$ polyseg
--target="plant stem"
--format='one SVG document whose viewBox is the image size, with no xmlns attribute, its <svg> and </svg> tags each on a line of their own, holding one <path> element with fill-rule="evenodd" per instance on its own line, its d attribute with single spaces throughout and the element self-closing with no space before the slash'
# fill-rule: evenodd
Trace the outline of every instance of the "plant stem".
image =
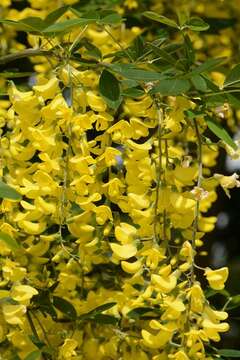
<svg viewBox="0 0 240 360">
<path fill-rule="evenodd" d="M 128 50 L 124 48 L 121 44 L 111 33 L 107 28 L 105 25 L 104 29 L 107 33 L 112 39 L 119 47 L 127 56 L 131 62 L 135 62 L 134 61 L 131 55 Z"/>
<path fill-rule="evenodd" d="M 5 55 L 1 57 L 0 58 L 0 65 L 3 65 L 15 60 L 27 57 L 38 56 L 46 56 L 46 57 L 50 55 L 54 56 L 53 52 L 39 49 L 27 49 L 25 50 L 11 54 Z"/>
<path fill-rule="evenodd" d="M 29 309 L 26 313 L 26 316 L 28 320 L 30 326 L 33 334 L 38 341 L 41 342 L 41 339 L 39 337 L 36 329 L 34 323 L 30 314 L 30 313 Z M 42 354 L 43 359 L 46 360 L 47 360 L 47 358 L 45 354 Z"/>
<path fill-rule="evenodd" d="M 35 318 L 38 324 L 41 329 L 45 339 L 49 347 L 52 348 L 52 347 L 49 340 L 46 332 L 41 322 L 37 316 L 33 311 L 32 313 L 33 317 Z"/>
<path fill-rule="evenodd" d="M 81 38 L 85 31 L 87 30 L 88 26 L 89 25 L 85 25 L 85 26 L 81 31 L 73 42 L 69 49 L 69 52 L 71 55 L 72 51 L 78 42 Z"/>
<path fill-rule="evenodd" d="M 198 164 L 198 172 L 197 187 L 199 188 L 201 187 L 202 175 L 203 164 L 202 163 L 202 151 L 201 134 L 200 134 L 198 125 L 196 119 L 194 119 L 194 125 L 197 139 L 198 159 L 197 158 Z M 200 204 L 200 200 L 196 199 L 195 211 L 195 215 L 193 227 L 192 245 L 193 251 L 195 254 L 196 246 L 196 234 L 197 234 L 200 211 L 199 208 Z M 194 281 L 194 258 L 193 261 L 191 272 L 191 283 L 195 282 Z"/>
<path fill-rule="evenodd" d="M 154 206 L 154 224 L 153 228 L 154 236 L 154 240 L 158 245 L 159 243 L 159 236 L 157 233 L 157 228 L 158 210 L 159 194 L 161 183 L 162 162 L 162 143 L 161 141 L 162 131 L 163 113 L 159 103 L 158 104 L 158 100 L 155 99 L 155 103 L 157 107 L 158 126 L 157 130 L 158 146 L 158 167 L 156 166 L 157 173 L 157 177 L 156 182 L 157 180 L 156 189 L 156 198 Z"/>
</svg>

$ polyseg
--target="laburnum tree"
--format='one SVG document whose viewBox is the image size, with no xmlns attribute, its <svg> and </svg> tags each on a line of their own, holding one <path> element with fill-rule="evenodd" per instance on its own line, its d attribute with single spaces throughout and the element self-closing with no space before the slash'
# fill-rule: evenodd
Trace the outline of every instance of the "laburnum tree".
<svg viewBox="0 0 240 360">
<path fill-rule="evenodd" d="M 239 296 L 231 297 L 224 288 L 228 275 L 228 267 L 215 269 L 201 266 L 201 255 L 205 254 L 205 234 L 214 230 L 216 217 L 205 215 L 216 200 L 219 185 L 229 197 L 231 189 L 240 185 L 237 174 L 228 175 L 213 172 L 221 148 L 235 160 L 240 154 L 238 139 L 234 141 L 228 131 L 235 132 L 240 115 L 240 68 L 236 46 L 238 0 L 226 1 L 73 1 L 31 0 L 19 3 L 3 0 L 0 5 L 1 82 L 0 117 L 1 138 L 0 225 L 0 359 L 7 360 L 201 360 L 240 358 L 240 351 L 219 348 L 220 335 L 229 331 L 227 307 L 239 306 Z M 225 298 L 224 307 L 213 306 L 212 296 L 219 293 Z M 29 64 L 31 60 L 32 67 L 23 72 L 12 69 L 15 63 Z"/>
</svg>

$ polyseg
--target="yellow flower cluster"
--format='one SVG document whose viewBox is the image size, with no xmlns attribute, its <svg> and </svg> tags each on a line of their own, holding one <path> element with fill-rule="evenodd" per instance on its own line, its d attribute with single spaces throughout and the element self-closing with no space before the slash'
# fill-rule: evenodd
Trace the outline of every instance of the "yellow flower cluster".
<svg viewBox="0 0 240 360">
<path fill-rule="evenodd" d="M 205 127 L 202 117 L 198 116 L 194 126 L 189 126 L 187 110 L 193 110 L 196 104 L 183 96 L 169 97 L 167 110 L 146 92 L 143 96 L 135 98 L 125 97 L 122 106 L 116 111 L 111 108 L 98 92 L 99 71 L 78 70 L 73 62 L 53 70 L 36 60 L 37 82 L 30 91 L 20 91 L 12 82 L 8 88 L 9 101 L 2 101 L 0 112 L 2 175 L 4 180 L 22 195 L 22 201 L 2 199 L 1 208 L 0 232 L 9 235 L 17 246 L 9 246 L 0 238 L 1 271 L 0 282 L 0 356 L 5 360 L 15 358 L 23 360 L 35 352 L 35 359 L 86 360 L 134 360 L 210 360 L 214 358 L 207 350 L 207 344 L 220 341 L 220 334 L 229 330 L 226 312 L 217 310 L 211 305 L 195 275 L 195 255 L 203 243 L 204 234 L 213 230 L 217 218 L 204 215 L 217 198 L 216 187 L 220 184 L 229 196 L 229 189 L 240 185 L 237 174 L 228 177 L 218 174 L 211 176 L 210 168 L 216 164 L 217 148 L 201 143 L 200 139 Z M 87 38 L 102 50 L 103 55 L 118 50 L 111 36 L 105 31 L 100 32 L 93 26 L 86 31 Z M 217 291 L 223 290 L 228 276 L 228 268 L 203 269 L 210 288 Z M 113 36 L 127 45 L 142 30 L 136 27 L 132 29 L 114 29 Z M 35 12 L 52 9 L 52 2 L 30 1 Z M 138 1 L 124 1 L 125 8 L 136 9 Z M 71 5 L 75 1 L 64 1 Z"/>
</svg>

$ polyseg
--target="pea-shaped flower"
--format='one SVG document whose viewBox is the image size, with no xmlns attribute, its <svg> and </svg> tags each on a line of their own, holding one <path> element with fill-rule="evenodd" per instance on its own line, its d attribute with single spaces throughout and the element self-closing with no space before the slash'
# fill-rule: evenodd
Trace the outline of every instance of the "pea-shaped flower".
<svg viewBox="0 0 240 360">
<path fill-rule="evenodd" d="M 211 288 L 215 290 L 222 290 L 224 287 L 224 285 L 228 277 L 228 270 L 227 266 L 216 270 L 212 270 L 209 268 L 208 267 L 205 271 L 205 276 L 206 276 L 208 281 Z"/>
</svg>

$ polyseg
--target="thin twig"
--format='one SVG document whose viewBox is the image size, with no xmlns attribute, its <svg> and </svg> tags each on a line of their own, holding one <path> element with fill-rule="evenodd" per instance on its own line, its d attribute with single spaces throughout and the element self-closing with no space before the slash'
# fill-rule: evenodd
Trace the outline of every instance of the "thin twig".
<svg viewBox="0 0 240 360">
<path fill-rule="evenodd" d="M 25 50 L 11 54 L 5 55 L 0 57 L 0 65 L 6 64 L 15 60 L 27 57 L 38 56 L 48 56 L 50 55 L 55 56 L 53 52 L 54 51 L 49 50 L 35 49 L 27 49 Z"/>
<path fill-rule="evenodd" d="M 159 237 L 157 233 L 157 226 L 158 210 L 159 194 L 161 183 L 162 163 L 162 145 L 161 140 L 162 130 L 162 126 L 163 114 L 158 102 L 156 101 L 155 100 L 156 107 L 157 105 L 158 126 L 157 130 L 158 146 L 158 167 L 156 167 L 157 173 L 156 195 L 156 198 L 154 206 L 154 226 L 153 224 L 154 239 L 156 243 L 159 243 Z"/>
<path fill-rule="evenodd" d="M 203 164 L 202 163 L 202 151 L 201 134 L 200 134 L 198 125 L 196 119 L 194 119 L 194 125 L 197 139 L 198 159 L 197 158 L 198 164 L 198 172 L 197 187 L 199 188 L 201 187 L 202 175 Z M 197 234 L 200 211 L 199 208 L 200 204 L 200 200 L 196 199 L 195 211 L 195 215 L 193 227 L 192 246 L 192 247 L 195 254 L 196 246 L 196 234 Z M 194 281 L 194 259 L 193 262 L 191 272 L 191 283 L 195 282 Z"/>
</svg>

